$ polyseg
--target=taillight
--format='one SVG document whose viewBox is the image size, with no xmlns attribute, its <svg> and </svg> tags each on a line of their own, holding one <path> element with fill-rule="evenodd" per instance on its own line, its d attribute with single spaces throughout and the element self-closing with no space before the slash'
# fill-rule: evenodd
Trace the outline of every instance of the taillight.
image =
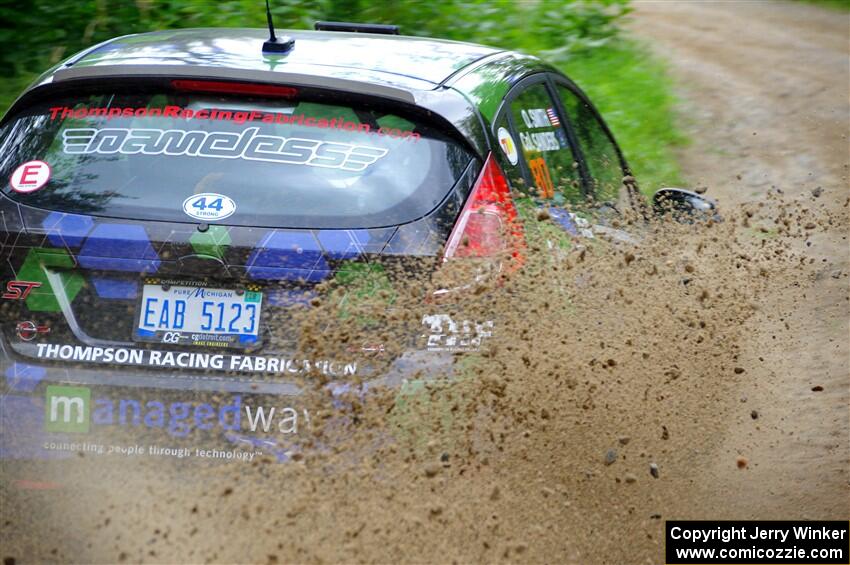
<svg viewBox="0 0 850 565">
<path fill-rule="evenodd" d="M 291 98 L 297 96 L 298 90 L 292 87 L 250 83 L 181 79 L 172 80 L 172 86 L 177 90 L 182 91 L 248 95 L 271 97 L 276 97 Z"/>
<path fill-rule="evenodd" d="M 501 258 L 499 270 L 503 272 L 516 270 L 524 261 L 523 253 L 525 242 L 522 226 L 518 219 L 516 208 L 506 179 L 491 153 L 487 157 L 482 171 L 474 186 L 470 195 L 447 242 L 444 256 L 445 260 L 462 257 Z"/>
</svg>

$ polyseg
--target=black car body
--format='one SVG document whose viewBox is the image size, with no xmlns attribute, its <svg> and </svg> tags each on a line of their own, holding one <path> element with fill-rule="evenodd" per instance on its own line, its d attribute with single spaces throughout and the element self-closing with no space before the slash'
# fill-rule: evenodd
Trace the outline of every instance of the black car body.
<svg viewBox="0 0 850 565">
<path fill-rule="evenodd" d="M 521 206 L 547 207 L 554 223 L 570 237 L 594 237 L 590 223 L 567 208 L 591 198 L 619 208 L 640 197 L 620 181 L 630 172 L 612 135 L 586 96 L 561 72 L 533 57 L 471 44 L 378 34 L 289 31 L 295 47 L 283 54 L 263 53 L 264 31 L 244 29 L 161 31 L 113 39 L 76 55 L 47 72 L 17 100 L 0 124 L 2 299 L 0 370 L 3 376 L 1 457 L 65 457 L 84 432 L 161 427 L 172 440 L 190 441 L 195 433 L 226 437 L 233 445 L 272 452 L 285 461 L 301 410 L 280 404 L 270 434 L 257 428 L 253 397 L 294 398 L 301 392 L 295 378 L 319 372 L 334 390 L 347 390 L 349 380 L 404 382 L 417 362 L 445 366 L 447 355 L 475 349 L 499 328 L 496 320 L 453 320 L 436 307 L 404 341 L 404 351 L 375 373 L 367 358 L 384 344 L 358 343 L 332 357 L 312 355 L 299 346 L 297 328 L 285 327 L 292 310 L 310 308 L 319 284 L 364 275 L 392 278 L 394 263 L 410 261 L 436 269 L 446 256 L 517 255 L 523 233 L 514 227 Z M 187 295 L 202 302 L 186 306 Z"/>
</svg>

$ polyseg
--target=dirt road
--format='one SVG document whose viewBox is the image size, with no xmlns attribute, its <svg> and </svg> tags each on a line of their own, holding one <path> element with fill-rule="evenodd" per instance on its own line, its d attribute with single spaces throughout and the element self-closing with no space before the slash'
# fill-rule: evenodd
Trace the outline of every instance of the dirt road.
<svg viewBox="0 0 850 565">
<path fill-rule="evenodd" d="M 693 144 L 681 154 L 686 175 L 698 186 L 704 186 L 727 207 L 762 201 L 771 189 L 796 198 L 822 190 L 821 198 L 811 199 L 811 207 L 821 206 L 846 219 L 848 211 L 850 152 L 850 15 L 800 3 L 748 1 L 730 2 L 662 2 L 638 1 L 630 29 L 653 44 L 658 54 L 669 61 L 683 101 L 682 113 Z M 850 252 L 846 222 L 827 233 L 814 235 L 803 242 L 805 254 L 819 266 L 811 289 L 801 294 L 796 286 L 771 292 L 753 323 L 758 329 L 744 345 L 742 357 L 758 360 L 739 394 L 760 411 L 760 433 L 751 435 L 731 430 L 718 461 L 728 461 L 728 453 L 743 453 L 753 460 L 752 471 L 747 477 L 721 464 L 707 469 L 706 492 L 715 491 L 730 515 L 757 517 L 847 515 L 848 499 L 848 395 L 850 391 L 850 338 L 847 277 Z M 823 392 L 811 392 L 814 386 L 823 386 Z M 787 321 L 791 331 L 781 331 Z"/>
<path fill-rule="evenodd" d="M 480 316 L 498 315 L 500 324 L 483 352 L 451 386 L 426 386 L 360 403 L 354 394 L 340 397 L 352 406 L 345 444 L 320 428 L 308 443 L 333 447 L 280 466 L 262 461 L 199 469 L 179 461 L 82 457 L 46 463 L 4 463 L 0 494 L 4 517 L 0 527 L 0 551 L 23 562 L 480 562 L 663 563 L 664 519 L 773 518 L 848 518 L 848 393 L 850 389 L 848 262 L 848 14 L 788 3 L 639 2 L 629 27 L 669 59 L 682 96 L 682 118 L 694 142 L 682 154 L 687 176 L 721 201 L 726 222 L 705 226 L 660 225 L 639 247 L 578 244 L 557 258 L 530 232 L 526 269 L 502 289 L 476 288 L 464 310 Z M 412 293 L 409 305 L 400 296 L 394 315 L 421 321 L 422 301 Z M 22 479 L 44 481 L 27 490 L 13 486 Z M 317 344 L 335 341 L 332 335 L 311 336 Z M 333 414 L 315 412 L 316 423 Z"/>
</svg>

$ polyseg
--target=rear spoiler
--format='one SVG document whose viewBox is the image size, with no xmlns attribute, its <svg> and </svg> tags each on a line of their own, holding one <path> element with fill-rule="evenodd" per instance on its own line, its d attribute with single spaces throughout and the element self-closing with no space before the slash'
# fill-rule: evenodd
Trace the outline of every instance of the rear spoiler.
<svg viewBox="0 0 850 565">
<path fill-rule="evenodd" d="M 177 65 L 95 65 L 97 66 L 72 67 L 59 70 L 53 75 L 53 83 L 61 83 L 77 80 L 111 78 L 162 78 L 175 79 L 184 78 L 218 80 L 228 80 L 269 84 L 277 84 L 298 87 L 323 88 L 370 96 L 376 96 L 410 104 L 416 104 L 416 99 L 412 92 L 400 88 L 347 79 L 331 78 L 312 75 L 274 71 L 266 71 L 222 68 L 208 69 L 201 66 Z"/>
<path fill-rule="evenodd" d="M 433 90 L 409 90 L 391 85 L 370 83 L 365 81 L 288 72 L 181 65 L 114 65 L 75 66 L 58 70 L 47 80 L 25 91 L 7 111 L 0 122 L 1 127 L 20 110 L 39 99 L 52 97 L 59 93 L 85 88 L 103 87 L 108 83 L 128 83 L 148 81 L 160 81 L 165 84 L 178 79 L 240 82 L 332 91 L 365 98 L 379 98 L 405 105 L 430 119 L 442 121 L 450 130 L 460 134 L 458 138 L 482 158 L 491 150 L 489 139 L 476 109 L 464 95 L 454 89 L 435 86 Z"/>
</svg>

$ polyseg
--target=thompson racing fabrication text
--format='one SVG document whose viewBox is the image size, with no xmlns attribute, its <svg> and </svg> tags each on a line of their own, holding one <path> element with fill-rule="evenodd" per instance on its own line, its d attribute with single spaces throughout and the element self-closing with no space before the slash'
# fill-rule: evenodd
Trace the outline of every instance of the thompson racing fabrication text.
<svg viewBox="0 0 850 565">
<path fill-rule="evenodd" d="M 162 108 L 134 107 L 111 107 L 83 108 L 53 107 L 49 109 L 51 120 L 71 118 L 78 119 L 93 117 L 104 118 L 108 120 L 123 118 L 161 118 L 209 121 L 231 121 L 240 125 L 249 122 L 258 122 L 268 124 L 284 124 L 325 129 L 338 129 L 353 132 L 386 136 L 390 138 L 417 141 L 421 138 L 420 134 L 411 130 L 382 126 L 374 128 L 369 124 L 345 119 L 343 116 L 332 118 L 310 116 L 303 113 L 272 112 L 252 110 L 247 112 L 213 108 L 195 109 L 170 105 Z"/>
<path fill-rule="evenodd" d="M 326 359 L 314 360 L 265 356 L 216 354 L 193 352 L 179 352 L 116 347 L 106 347 L 40 343 L 36 347 L 36 356 L 42 359 L 111 364 L 188 369 L 206 369 L 277 374 L 305 374 L 315 371 L 328 376 L 350 376 L 356 374 L 358 369 L 356 361 L 344 363 Z"/>
</svg>

